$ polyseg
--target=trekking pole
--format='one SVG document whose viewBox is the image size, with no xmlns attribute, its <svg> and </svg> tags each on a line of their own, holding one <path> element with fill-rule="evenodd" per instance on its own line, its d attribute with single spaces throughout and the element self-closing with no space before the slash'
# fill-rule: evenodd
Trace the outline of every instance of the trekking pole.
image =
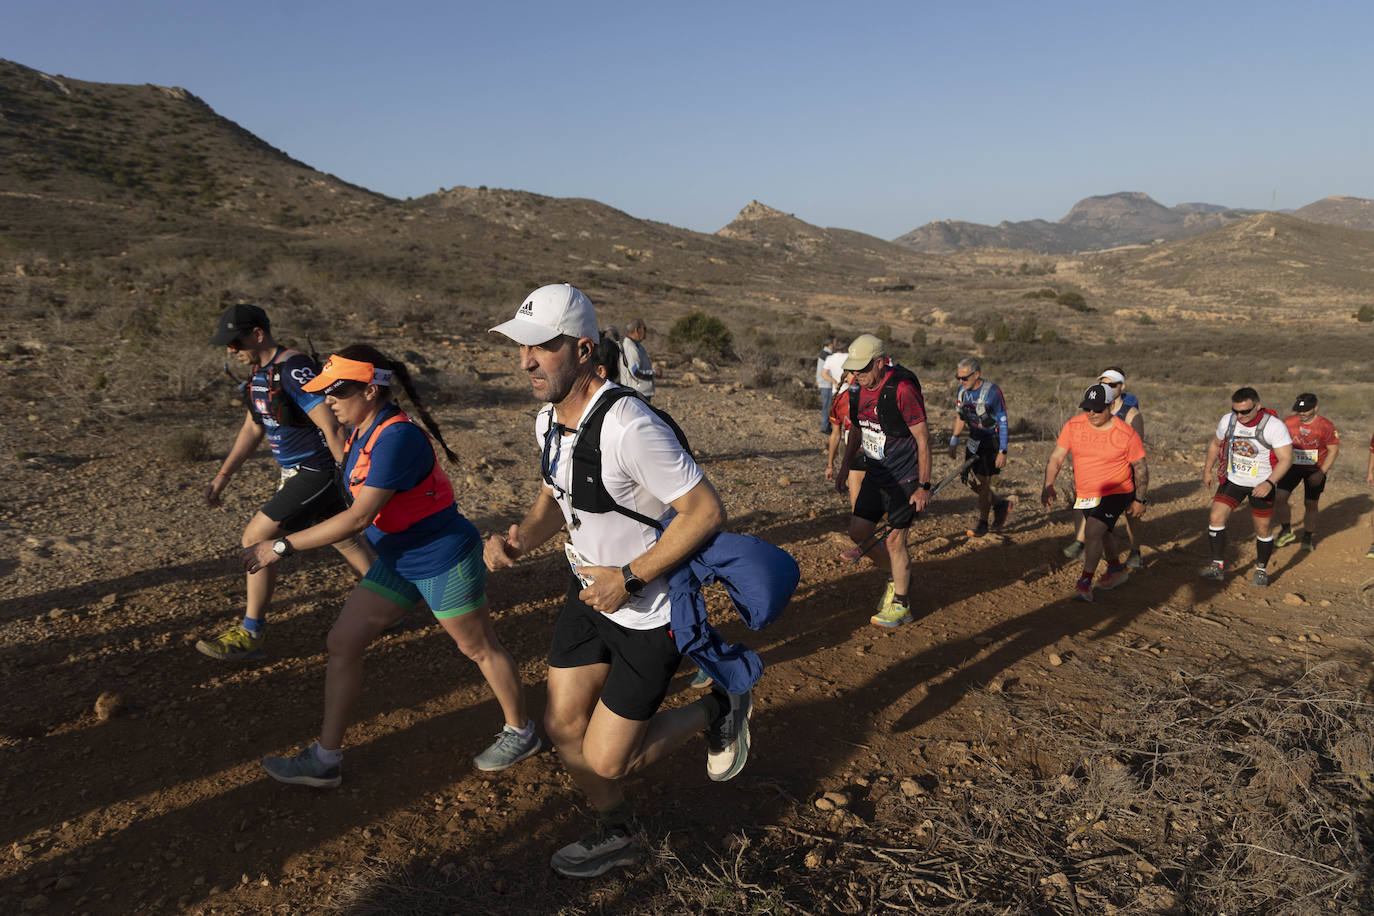
<svg viewBox="0 0 1374 916">
<path fill-rule="evenodd" d="M 858 545 L 843 552 L 840 557 L 851 564 L 856 563 L 893 529 L 889 524 L 883 522 L 871 535 Z M 936 483 L 930 490 L 932 499 L 941 490 L 946 487 L 968 469 L 977 461 L 976 456 L 968 459 Z"/>
</svg>

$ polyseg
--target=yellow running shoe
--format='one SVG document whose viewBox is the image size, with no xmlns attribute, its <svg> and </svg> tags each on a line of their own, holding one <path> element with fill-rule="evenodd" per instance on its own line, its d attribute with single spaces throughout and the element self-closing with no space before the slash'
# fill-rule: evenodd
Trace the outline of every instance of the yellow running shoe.
<svg viewBox="0 0 1374 916">
<path fill-rule="evenodd" d="M 890 578 L 886 585 L 883 595 L 878 604 L 876 616 L 880 616 L 890 610 L 895 594 L 895 584 Z"/>
<path fill-rule="evenodd" d="M 201 640 L 196 643 L 196 650 L 214 659 L 237 661 L 257 660 L 266 657 L 263 648 L 264 636 L 253 637 L 241 624 L 236 624 L 211 640 Z"/>
<path fill-rule="evenodd" d="M 912 622 L 913 618 L 907 606 L 892 602 L 886 609 L 870 617 L 870 623 L 887 628 L 894 628 Z"/>
</svg>

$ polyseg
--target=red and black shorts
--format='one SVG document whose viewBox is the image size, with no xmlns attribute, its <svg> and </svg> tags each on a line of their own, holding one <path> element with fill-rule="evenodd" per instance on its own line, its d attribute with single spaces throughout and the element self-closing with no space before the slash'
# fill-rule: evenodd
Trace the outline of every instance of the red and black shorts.
<svg viewBox="0 0 1374 916">
<path fill-rule="evenodd" d="M 1277 485 L 1277 489 L 1290 493 L 1296 490 L 1298 484 L 1301 480 L 1304 490 L 1304 499 L 1314 501 L 1318 499 L 1324 490 L 1327 475 L 1321 474 L 1318 482 L 1314 483 L 1312 479 L 1321 469 L 1316 465 L 1295 465 L 1286 472 Z"/>
<path fill-rule="evenodd" d="M 547 664 L 554 668 L 575 668 L 601 664 L 611 666 L 599 698 L 610 711 L 623 718 L 636 721 L 647 721 L 657 711 L 682 660 L 668 624 L 643 631 L 622 627 L 578 598 L 583 585 L 575 578 L 571 578 L 563 609 L 555 625 Z"/>
<path fill-rule="evenodd" d="M 1096 519 L 1104 524 L 1109 532 L 1113 530 L 1119 518 L 1129 507 L 1135 498 L 1135 490 L 1128 493 L 1114 494 L 1102 496 L 1097 506 L 1080 510 L 1083 514 L 1085 520 Z"/>
<path fill-rule="evenodd" d="M 1222 481 L 1213 497 L 1213 502 L 1220 502 L 1232 509 L 1236 508 L 1247 499 L 1250 501 L 1251 512 L 1254 517 L 1262 518 L 1271 516 L 1273 512 L 1275 489 L 1271 487 L 1267 496 L 1263 498 L 1257 496 L 1254 492 L 1254 488 L 1242 486 L 1228 481 Z"/>
</svg>

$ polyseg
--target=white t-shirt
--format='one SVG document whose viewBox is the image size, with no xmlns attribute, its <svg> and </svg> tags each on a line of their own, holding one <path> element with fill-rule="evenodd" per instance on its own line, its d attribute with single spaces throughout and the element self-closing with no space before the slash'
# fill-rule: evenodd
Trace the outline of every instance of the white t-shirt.
<svg viewBox="0 0 1374 916">
<path fill-rule="evenodd" d="M 651 361 L 643 345 L 627 336 L 621 341 L 622 361 L 621 383 L 636 390 L 648 399 L 654 395 L 654 382 L 652 376 L 648 378 L 639 378 L 634 374 L 636 370 L 647 374 L 652 372 Z"/>
<path fill-rule="evenodd" d="M 1283 421 L 1272 413 L 1264 412 L 1255 426 L 1247 426 L 1236 420 L 1233 413 L 1226 414 L 1219 421 L 1215 436 L 1223 445 L 1220 473 L 1226 481 L 1242 487 L 1254 487 L 1268 478 L 1278 461 L 1274 449 L 1292 443 L 1291 434 Z"/>
<path fill-rule="evenodd" d="M 838 389 L 841 386 L 844 372 L 842 367 L 844 362 L 848 356 L 848 352 L 842 351 L 833 354 L 825 359 L 824 364 L 825 371 L 829 373 L 834 380 L 834 387 Z"/>
<path fill-rule="evenodd" d="M 675 513 L 669 504 L 689 492 L 704 478 L 702 472 L 668 426 L 638 398 L 622 397 L 606 411 L 601 430 L 602 481 L 614 502 L 667 525 Z M 549 463 L 554 485 L 550 490 L 564 515 L 573 547 L 586 565 L 620 568 L 638 558 L 657 541 L 660 532 L 618 512 L 590 513 L 571 508 L 572 449 L 578 434 L 564 434 L 551 447 Z M 649 629 L 667 624 L 671 618 L 666 577 L 660 577 L 647 583 L 645 589 L 608 617 L 615 623 L 629 629 Z M 536 422 L 536 440 L 542 454 L 554 411 L 550 404 L 539 412 Z M 595 392 L 578 421 L 579 427 L 594 404 L 613 386 L 607 381 Z"/>
</svg>

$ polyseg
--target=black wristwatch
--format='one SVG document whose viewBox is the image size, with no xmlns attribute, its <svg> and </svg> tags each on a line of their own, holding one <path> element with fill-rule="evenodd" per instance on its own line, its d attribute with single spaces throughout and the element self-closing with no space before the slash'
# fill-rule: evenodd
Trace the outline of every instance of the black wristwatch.
<svg viewBox="0 0 1374 916">
<path fill-rule="evenodd" d="M 294 553 L 294 549 L 285 536 L 274 540 L 272 547 L 273 551 L 280 557 L 287 557 Z"/>
<path fill-rule="evenodd" d="M 918 485 L 918 488 L 922 490 L 928 491 L 932 490 L 932 485 L 928 480 L 927 482 L 923 482 Z"/>
<path fill-rule="evenodd" d="M 1148 500 L 1144 497 L 1134 497 L 1134 501 L 1143 504 L 1148 504 Z"/>
<path fill-rule="evenodd" d="M 626 564 L 621 570 L 624 580 L 624 587 L 627 593 L 633 596 L 637 596 L 642 593 L 646 585 L 645 581 L 634 574 L 631 570 L 630 565 Z"/>
</svg>

